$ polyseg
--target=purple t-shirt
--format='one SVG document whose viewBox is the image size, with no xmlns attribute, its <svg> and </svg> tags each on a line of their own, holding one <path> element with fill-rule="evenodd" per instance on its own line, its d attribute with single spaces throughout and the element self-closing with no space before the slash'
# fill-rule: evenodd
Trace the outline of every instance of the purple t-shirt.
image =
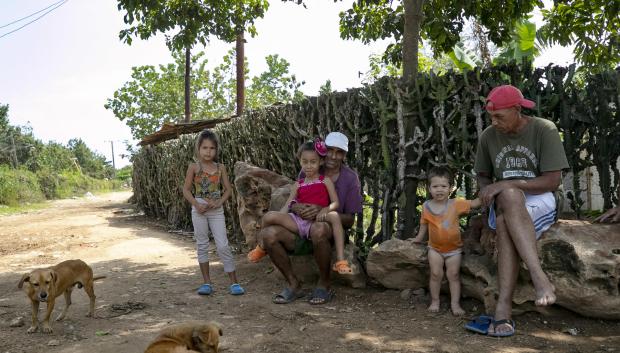
<svg viewBox="0 0 620 353">
<path fill-rule="evenodd" d="M 362 212 L 362 199 L 360 182 L 357 173 L 347 166 L 343 164 L 341 165 L 340 174 L 335 184 L 335 188 L 339 199 L 339 207 L 337 212 L 343 214 L 354 214 Z M 298 178 L 305 178 L 305 172 L 300 171 Z"/>
</svg>

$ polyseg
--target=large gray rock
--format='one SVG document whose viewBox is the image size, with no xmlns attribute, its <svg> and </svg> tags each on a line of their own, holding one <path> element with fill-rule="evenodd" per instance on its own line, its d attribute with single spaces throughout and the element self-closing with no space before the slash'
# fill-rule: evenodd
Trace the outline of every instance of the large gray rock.
<svg viewBox="0 0 620 353">
<path fill-rule="evenodd" d="M 246 242 L 252 249 L 256 244 L 256 235 L 260 229 L 260 221 L 264 213 L 270 210 L 280 210 L 290 194 L 290 185 L 294 182 L 290 179 L 268 170 L 252 166 L 243 162 L 237 162 L 234 167 L 235 177 L 234 183 L 237 191 L 237 200 L 239 219 L 242 231 L 245 237 Z"/>
<path fill-rule="evenodd" d="M 568 309 L 589 317 L 612 319 L 620 319 L 620 225 L 603 225 L 580 221 L 566 221 L 562 220 L 546 232 L 537 244 L 543 268 L 556 288 L 557 304 Z M 369 276 L 387 288 L 399 289 L 428 287 L 428 266 L 425 248 L 407 241 L 394 239 L 385 242 L 370 252 L 366 265 Z M 467 244 L 472 242 L 466 238 L 466 246 L 461 269 L 462 292 L 464 296 L 476 298 L 484 302 L 487 312 L 494 312 L 497 294 L 496 261 L 497 254 L 493 247 L 494 240 L 492 231 L 484 230 L 480 239 L 482 246 L 478 246 L 474 252 Z M 513 300 L 516 312 L 532 308 L 535 295 L 527 269 L 521 263 L 518 283 Z"/>
</svg>

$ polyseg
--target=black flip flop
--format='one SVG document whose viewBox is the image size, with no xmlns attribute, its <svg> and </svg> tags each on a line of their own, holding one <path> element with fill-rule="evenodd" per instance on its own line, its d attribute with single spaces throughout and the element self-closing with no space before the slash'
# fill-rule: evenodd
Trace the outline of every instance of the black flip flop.
<svg viewBox="0 0 620 353">
<path fill-rule="evenodd" d="M 334 294 L 334 292 L 330 290 L 323 288 L 318 287 L 313 290 L 313 291 L 310 297 L 309 302 L 311 305 L 320 305 L 328 303 L 332 298 Z M 318 301 L 314 301 L 317 300 L 318 298 Z"/>
<path fill-rule="evenodd" d="M 302 294 L 300 290 L 298 291 L 293 291 L 290 287 L 286 287 L 278 294 L 274 295 L 272 302 L 275 304 L 288 304 L 294 301 L 299 298 L 304 297 L 303 292 Z"/>
</svg>

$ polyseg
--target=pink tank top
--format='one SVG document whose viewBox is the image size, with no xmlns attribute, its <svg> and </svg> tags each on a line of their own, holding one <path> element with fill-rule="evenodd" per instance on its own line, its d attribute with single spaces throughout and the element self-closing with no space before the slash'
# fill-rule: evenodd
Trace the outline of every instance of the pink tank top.
<svg viewBox="0 0 620 353">
<path fill-rule="evenodd" d="M 327 207 L 330 203 L 329 192 L 328 194 L 327 188 L 324 183 L 324 177 L 325 176 L 321 175 L 318 180 L 307 183 L 303 182 L 306 181 L 302 178 L 298 180 L 299 187 L 298 188 L 296 201 L 300 203 L 316 204 L 323 207 Z"/>
</svg>

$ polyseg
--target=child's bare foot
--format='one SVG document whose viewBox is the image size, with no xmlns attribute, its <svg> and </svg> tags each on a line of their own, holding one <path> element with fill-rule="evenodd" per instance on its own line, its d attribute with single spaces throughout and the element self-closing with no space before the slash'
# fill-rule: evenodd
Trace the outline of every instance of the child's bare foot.
<svg viewBox="0 0 620 353">
<path fill-rule="evenodd" d="M 428 308 L 427 309 L 428 312 L 435 313 L 439 312 L 440 304 L 440 302 L 438 301 L 432 301 Z"/>
<path fill-rule="evenodd" d="M 464 308 L 463 310 L 459 303 L 452 303 L 451 306 L 451 310 L 453 315 L 456 316 L 463 316 L 465 313 Z"/>
</svg>

